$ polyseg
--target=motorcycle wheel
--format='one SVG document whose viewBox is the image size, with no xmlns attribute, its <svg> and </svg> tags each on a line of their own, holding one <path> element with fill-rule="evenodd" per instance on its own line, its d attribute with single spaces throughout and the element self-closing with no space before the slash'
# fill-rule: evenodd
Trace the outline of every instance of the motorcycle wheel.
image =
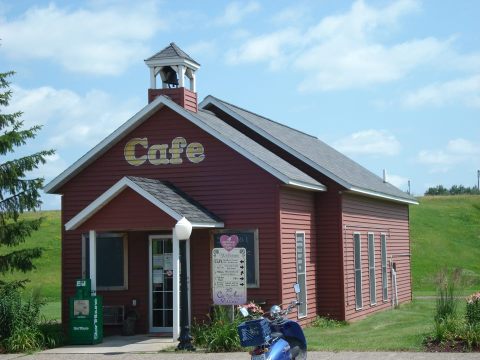
<svg viewBox="0 0 480 360">
<path fill-rule="evenodd" d="M 289 337 L 285 338 L 285 339 L 289 344 L 292 352 L 293 349 L 293 352 L 297 353 L 295 357 L 291 359 L 298 360 L 306 360 L 307 358 L 307 352 L 303 345 L 300 341 L 295 338 Z"/>
</svg>

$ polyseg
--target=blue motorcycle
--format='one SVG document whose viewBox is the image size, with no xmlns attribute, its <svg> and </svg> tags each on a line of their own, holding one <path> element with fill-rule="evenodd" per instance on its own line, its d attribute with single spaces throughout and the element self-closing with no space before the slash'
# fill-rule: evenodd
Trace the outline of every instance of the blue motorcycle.
<svg viewBox="0 0 480 360">
<path fill-rule="evenodd" d="M 255 347 L 250 352 L 252 360 L 291 360 L 289 359 L 302 360 L 307 358 L 307 343 L 301 326 L 296 322 L 284 317 L 296 307 L 301 304 L 297 299 L 288 304 L 287 308 L 282 310 L 281 306 L 273 305 L 269 311 L 270 319 L 263 316 L 255 319 L 243 322 L 237 327 L 242 347 Z M 241 308 L 240 311 L 244 317 L 250 316 L 246 308 Z M 297 295 L 300 291 L 299 284 L 295 284 L 294 288 Z"/>
</svg>

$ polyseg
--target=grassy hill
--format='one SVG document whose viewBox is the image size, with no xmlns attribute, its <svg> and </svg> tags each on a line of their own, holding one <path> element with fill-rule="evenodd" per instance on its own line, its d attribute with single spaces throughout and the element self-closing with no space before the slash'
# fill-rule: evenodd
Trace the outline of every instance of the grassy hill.
<svg viewBox="0 0 480 360">
<path fill-rule="evenodd" d="M 411 206 L 410 210 L 412 251 L 412 266 L 413 286 L 415 294 L 427 293 L 435 290 L 434 279 L 435 274 L 445 267 L 452 268 L 458 267 L 463 269 L 469 283 L 467 289 L 480 289 L 480 196 L 476 195 L 469 196 L 439 196 L 433 197 L 429 196 L 420 198 L 420 206 Z"/>
<path fill-rule="evenodd" d="M 27 290 L 39 289 L 42 295 L 47 298 L 47 301 L 59 301 L 60 297 L 60 281 L 61 259 L 61 252 L 60 235 L 61 237 L 60 211 L 45 211 L 40 213 L 29 213 L 22 215 L 25 217 L 37 217 L 41 216 L 45 218 L 39 231 L 35 232 L 32 237 L 23 244 L 18 247 L 18 249 L 38 246 L 44 249 L 42 257 L 34 261 L 36 269 L 31 272 L 25 273 L 17 272 L 3 276 L 5 280 L 30 278 L 30 281 L 27 285 Z M 4 247 L 0 247 L 0 254 L 11 250 Z"/>
<path fill-rule="evenodd" d="M 421 197 L 419 206 L 411 206 L 412 267 L 413 282 L 415 294 L 431 293 L 435 290 L 434 279 L 435 274 L 443 267 L 462 267 L 471 281 L 470 289 L 480 289 L 480 196 L 446 196 L 444 197 Z M 40 214 L 46 218 L 41 228 L 24 246 L 42 246 L 45 250 L 43 256 L 35 262 L 37 269 L 30 273 L 24 274 L 20 273 L 6 274 L 6 279 L 18 279 L 27 278 L 32 279 L 27 288 L 39 288 L 44 296 L 51 302 L 58 302 L 60 297 L 60 269 L 61 265 L 60 238 L 60 211 L 48 211 Z M 24 216 L 40 216 L 36 214 L 27 214 Z M 0 248 L 0 253 L 6 249 Z"/>
</svg>

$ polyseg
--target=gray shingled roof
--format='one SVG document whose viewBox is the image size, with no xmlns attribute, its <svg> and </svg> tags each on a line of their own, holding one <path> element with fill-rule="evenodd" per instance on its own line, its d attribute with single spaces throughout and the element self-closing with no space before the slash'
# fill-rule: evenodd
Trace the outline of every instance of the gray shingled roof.
<svg viewBox="0 0 480 360">
<path fill-rule="evenodd" d="M 199 66 L 201 65 L 197 62 L 174 43 L 173 42 L 165 48 L 149 58 L 144 61 L 171 59 L 180 58 L 188 60 Z"/>
<path fill-rule="evenodd" d="M 192 223 L 208 224 L 222 222 L 218 217 L 210 212 L 197 202 L 192 199 L 186 194 L 169 183 L 153 179 L 130 176 L 126 177 L 158 200 L 163 203 L 174 211 L 188 219 Z"/>
<path fill-rule="evenodd" d="M 274 168 L 285 176 L 291 180 L 317 187 L 324 187 L 324 185 L 298 169 L 272 152 L 262 146 L 242 133 L 226 123 L 210 111 L 200 109 L 197 113 L 191 113 L 204 123 L 232 141 L 237 145 L 247 151 L 253 157 L 255 157 Z"/>
<path fill-rule="evenodd" d="M 303 161 L 302 156 L 311 161 L 320 172 L 349 189 L 356 188 L 376 193 L 382 195 L 391 196 L 409 201 L 417 202 L 415 198 L 395 187 L 357 163 L 328 145 L 317 138 L 236 106 L 212 96 L 211 97 L 219 102 L 224 106 L 245 120 L 244 124 L 258 133 L 264 132 L 274 138 L 275 142 L 292 150 L 291 152 Z"/>
</svg>

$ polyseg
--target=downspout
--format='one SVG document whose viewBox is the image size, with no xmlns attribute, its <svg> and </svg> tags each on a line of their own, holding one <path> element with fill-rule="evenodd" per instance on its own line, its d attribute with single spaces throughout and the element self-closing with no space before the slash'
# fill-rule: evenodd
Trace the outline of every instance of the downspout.
<svg viewBox="0 0 480 360">
<path fill-rule="evenodd" d="M 346 224 L 345 227 L 345 233 L 342 239 L 343 229 L 343 195 L 341 191 L 338 192 L 339 210 L 339 214 L 340 218 L 339 225 L 339 233 L 341 238 L 339 243 L 340 251 L 342 256 L 341 277 L 341 298 L 342 304 L 341 311 L 342 309 L 341 317 L 342 315 L 342 320 L 346 320 L 346 307 L 347 305 L 345 301 L 345 265 L 346 261 L 345 256 L 345 247 L 344 243 L 346 240 Z M 348 290 L 348 285 L 347 288 Z M 348 295 L 347 298 L 348 300 Z"/>
<path fill-rule="evenodd" d="M 281 191 L 281 186 L 277 183 L 276 190 L 276 196 L 275 207 L 277 227 L 277 260 L 278 258 L 277 265 L 277 274 L 280 286 L 278 287 L 278 291 L 277 296 L 278 298 L 276 303 L 283 303 L 283 287 L 282 254 L 282 240 L 281 222 L 282 224 L 281 217 L 280 201 Z"/>
</svg>

